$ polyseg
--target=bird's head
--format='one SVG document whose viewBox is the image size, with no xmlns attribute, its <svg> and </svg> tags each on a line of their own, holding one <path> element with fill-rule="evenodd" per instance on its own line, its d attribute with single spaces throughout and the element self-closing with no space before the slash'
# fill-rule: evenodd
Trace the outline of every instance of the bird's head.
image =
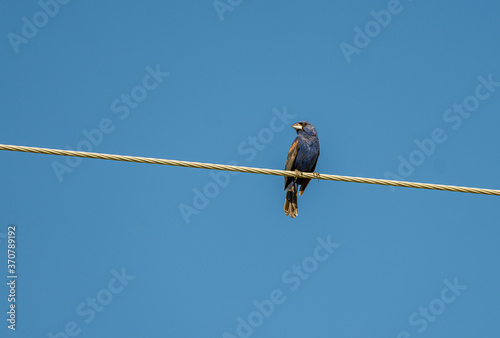
<svg viewBox="0 0 500 338">
<path fill-rule="evenodd" d="M 296 123 L 291 126 L 293 128 L 297 131 L 297 134 L 303 134 L 311 136 L 317 136 L 317 132 L 316 129 L 313 124 L 308 121 L 301 121 Z"/>
</svg>

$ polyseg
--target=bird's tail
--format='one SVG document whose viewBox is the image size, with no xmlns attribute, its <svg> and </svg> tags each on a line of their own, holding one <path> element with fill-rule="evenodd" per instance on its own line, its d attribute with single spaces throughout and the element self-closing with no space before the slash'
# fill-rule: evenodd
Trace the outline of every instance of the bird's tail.
<svg viewBox="0 0 500 338">
<path fill-rule="evenodd" d="M 286 191 L 286 195 L 284 207 L 284 211 L 286 216 L 290 216 L 292 218 L 296 217 L 298 214 L 297 193 L 297 185 L 295 181 L 292 181 L 287 187 Z"/>
</svg>

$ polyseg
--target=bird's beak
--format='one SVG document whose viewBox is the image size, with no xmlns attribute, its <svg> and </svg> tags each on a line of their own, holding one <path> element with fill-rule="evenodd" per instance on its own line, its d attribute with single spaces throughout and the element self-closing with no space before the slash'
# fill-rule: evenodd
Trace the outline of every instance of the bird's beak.
<svg viewBox="0 0 500 338">
<path fill-rule="evenodd" d="M 302 130 L 303 128 L 301 124 L 297 123 L 293 124 L 292 126 L 290 126 L 296 130 Z"/>
</svg>

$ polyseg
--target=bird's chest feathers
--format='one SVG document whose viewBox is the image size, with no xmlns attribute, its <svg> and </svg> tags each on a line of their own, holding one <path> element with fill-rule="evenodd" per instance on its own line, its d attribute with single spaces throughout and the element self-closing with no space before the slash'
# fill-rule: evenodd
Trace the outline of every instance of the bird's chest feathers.
<svg viewBox="0 0 500 338">
<path fill-rule="evenodd" d="M 317 142 L 315 142 L 315 140 L 307 138 L 301 138 L 303 139 L 299 139 L 299 152 L 310 152 L 311 150 L 315 150 L 317 147 Z"/>
<path fill-rule="evenodd" d="M 299 161 L 306 161 L 304 162 L 314 161 L 317 157 L 319 153 L 319 145 L 316 139 L 308 138 L 302 137 L 304 138 L 299 139 L 299 141 L 298 148 L 299 146 L 297 157 Z"/>
</svg>

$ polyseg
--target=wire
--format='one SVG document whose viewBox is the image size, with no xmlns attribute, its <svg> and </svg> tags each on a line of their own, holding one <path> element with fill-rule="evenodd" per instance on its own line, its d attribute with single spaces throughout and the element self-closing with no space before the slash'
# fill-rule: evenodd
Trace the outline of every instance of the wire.
<svg viewBox="0 0 500 338">
<path fill-rule="evenodd" d="M 315 179 L 350 182 L 382 185 L 413 188 L 470 193 L 500 196 L 500 190 L 455 186 L 436 184 L 410 182 L 390 180 L 334 175 L 278 170 L 239 166 L 204 163 L 153 158 L 98 153 L 55 149 L 0 144 L 0 150 L 47 154 L 53 155 L 78 157 L 130 162 L 166 165 L 185 167 L 217 170 L 260 174 Z"/>
</svg>

